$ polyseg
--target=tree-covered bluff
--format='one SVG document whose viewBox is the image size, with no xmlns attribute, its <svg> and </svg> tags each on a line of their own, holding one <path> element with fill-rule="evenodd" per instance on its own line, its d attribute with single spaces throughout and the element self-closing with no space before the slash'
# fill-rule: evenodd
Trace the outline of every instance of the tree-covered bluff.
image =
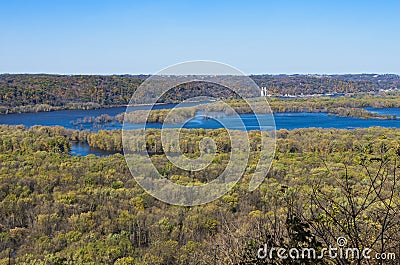
<svg viewBox="0 0 400 265">
<path fill-rule="evenodd" d="M 0 113 L 46 111 L 65 109 L 84 109 L 126 105 L 139 85 L 150 76 L 146 75 L 112 75 L 108 76 L 96 75 L 60 75 L 38 74 L 0 74 Z M 400 90 L 400 78 L 396 75 L 274 75 L 253 75 L 249 76 L 260 86 L 266 87 L 269 94 L 273 96 L 293 95 L 291 96 L 336 94 L 351 94 L 365 92 L 396 91 Z M 200 95 L 208 96 L 215 96 L 222 99 L 231 99 L 236 97 L 234 93 L 222 87 L 199 82 L 180 85 L 161 98 L 159 102 L 166 103 L 177 102 Z M 255 97 L 260 95 L 248 95 Z"/>
</svg>

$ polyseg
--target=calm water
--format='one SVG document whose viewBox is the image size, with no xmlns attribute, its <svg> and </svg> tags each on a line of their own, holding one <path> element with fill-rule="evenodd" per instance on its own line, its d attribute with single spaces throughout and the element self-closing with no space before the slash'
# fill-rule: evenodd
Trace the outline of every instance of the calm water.
<svg viewBox="0 0 400 265">
<path fill-rule="evenodd" d="M 359 118 L 330 116 L 326 113 L 274 113 L 276 129 L 289 129 L 317 127 L 318 128 L 337 128 L 342 129 L 365 128 L 373 126 L 389 127 L 400 128 L 400 120 L 363 119 Z M 67 128 L 78 129 L 72 122 L 87 116 L 99 116 L 103 114 L 114 116 L 125 111 L 126 107 L 119 107 L 94 110 L 67 110 L 50 112 L 30 113 L 0 115 L 0 124 L 6 124 L 11 125 L 22 124 L 28 127 L 35 125 L 41 125 L 50 126 L 59 125 Z M 254 115 L 250 114 L 244 114 L 239 117 L 227 116 L 218 119 L 219 121 L 211 119 L 205 119 L 198 115 L 183 125 L 184 128 L 199 128 L 212 129 L 223 128 L 222 123 L 233 129 L 242 120 L 247 130 L 251 130 L 260 129 Z M 100 150 L 91 149 L 85 144 L 79 144 L 73 143 L 71 154 L 88 155 L 86 154 L 105 155 L 110 154 Z M 392 108 L 380 109 L 368 108 L 369 111 L 385 114 L 396 115 L 400 118 L 400 108 Z M 101 129 L 122 129 L 122 124 L 115 122 L 102 125 Z M 175 104 L 154 105 L 153 109 L 168 109 L 173 108 Z M 88 129 L 95 130 L 99 129 L 90 124 L 81 124 L 79 129 Z M 163 124 L 147 124 L 146 128 L 161 128 Z M 270 120 L 271 116 L 267 114 L 257 116 L 262 119 Z M 144 125 L 135 124 L 128 127 L 141 129 Z M 148 109 L 150 106 L 141 106 L 137 109 Z M 191 106 L 200 103 L 190 103 Z M 176 127 L 176 125 L 172 125 L 169 127 Z M 274 125 L 271 122 L 267 125 Z"/>
<path fill-rule="evenodd" d="M 400 108 L 383 108 L 379 109 L 373 108 L 364 108 L 367 110 L 371 112 L 378 113 L 378 114 L 391 115 L 396 115 L 399 119 L 400 117 Z"/>
<path fill-rule="evenodd" d="M 78 155 L 85 156 L 91 154 L 98 156 L 105 156 L 116 153 L 117 152 L 112 152 L 99 149 L 90 147 L 88 144 L 84 143 L 73 142 L 71 146 L 71 155 Z"/>
<path fill-rule="evenodd" d="M 94 124 L 84 124 L 74 125 L 74 122 L 85 117 L 96 117 L 105 114 L 112 116 L 122 113 L 126 111 L 126 107 L 117 107 L 115 108 L 108 108 L 89 110 L 64 110 L 48 112 L 28 113 L 0 114 L 0 124 L 16 125 L 21 124 L 30 127 L 35 125 L 52 126 L 59 125 L 67 128 L 78 129 L 87 129 L 91 130 L 104 129 L 120 129 L 122 124 L 116 123 L 108 123 L 105 127 L 97 128 L 92 125 Z M 176 104 L 160 104 L 153 106 L 153 109 L 170 109 L 176 106 Z M 143 106 L 131 107 L 130 110 L 137 110 L 150 109 L 150 106 L 144 105 Z M 191 102 L 181 106 L 182 107 L 188 107 L 200 104 L 206 102 Z"/>
<path fill-rule="evenodd" d="M 300 128 L 310 128 L 314 127 L 321 128 L 334 128 L 343 129 L 366 128 L 374 126 L 391 127 L 400 128 L 400 120 L 390 120 L 366 119 L 347 117 L 340 117 L 329 115 L 326 113 L 275 113 L 274 116 L 276 127 L 276 129 L 286 129 L 290 130 Z M 211 120 L 205 120 L 200 117 L 197 117 L 185 124 L 184 128 L 204 128 L 211 129 L 222 128 L 219 122 Z M 249 114 L 242 115 L 239 115 L 245 125 L 247 130 L 257 130 L 259 127 L 255 115 Z M 231 124 L 240 118 L 236 118 L 227 116 L 218 120 L 227 124 Z M 264 118 L 268 120 L 267 114 L 262 115 L 258 115 L 259 120 Z M 396 109 L 396 111 L 400 111 L 400 109 Z"/>
</svg>

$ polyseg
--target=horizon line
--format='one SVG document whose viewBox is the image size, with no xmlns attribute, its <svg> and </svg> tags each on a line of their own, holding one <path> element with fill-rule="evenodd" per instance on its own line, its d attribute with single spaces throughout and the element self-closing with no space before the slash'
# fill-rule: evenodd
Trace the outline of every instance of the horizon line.
<svg viewBox="0 0 400 265">
<path fill-rule="evenodd" d="M 154 75 L 156 74 L 144 73 L 56 73 L 34 72 L 2 72 L 0 75 L 48 75 L 71 76 L 89 76 L 93 75 L 102 76 L 141 76 L 139 75 L 150 76 Z M 247 76 L 268 75 L 273 76 L 286 75 L 291 76 L 298 75 L 302 75 L 306 76 L 307 75 L 323 76 L 346 75 L 393 75 L 400 76 L 400 73 L 382 72 L 353 72 L 331 73 L 304 73 L 296 72 L 294 73 L 256 73 L 244 74 Z M 191 75 L 198 75 L 196 74 L 188 74 Z"/>
</svg>

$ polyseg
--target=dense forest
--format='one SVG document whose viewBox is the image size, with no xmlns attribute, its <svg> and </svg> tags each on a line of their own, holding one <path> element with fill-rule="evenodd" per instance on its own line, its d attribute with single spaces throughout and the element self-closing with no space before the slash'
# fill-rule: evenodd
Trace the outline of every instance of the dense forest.
<svg viewBox="0 0 400 265">
<path fill-rule="evenodd" d="M 364 74 L 348 74 L 344 75 L 265 75 L 254 75 L 250 76 L 257 84 L 259 86 L 267 87 L 269 94 L 276 95 L 283 95 L 287 94 L 292 95 L 324 94 L 348 93 L 371 92 L 377 92 L 380 90 L 394 90 L 400 88 L 400 77 L 397 75 L 392 75 L 388 74 L 384 75 Z"/>
<path fill-rule="evenodd" d="M 252 149 L 247 169 L 241 181 L 228 193 L 216 201 L 201 206 L 189 207 L 172 206 L 156 200 L 145 192 L 132 177 L 121 153 L 104 157 L 88 156 L 70 156 L 71 141 L 87 141 L 93 146 L 109 150 L 122 148 L 120 131 L 101 131 L 97 133 L 54 127 L 35 126 L 30 128 L 1 125 L 0 132 L 0 264 L 191 264 L 364 264 L 369 262 L 362 259 L 344 259 L 300 260 L 264 259 L 257 259 L 257 250 L 266 243 L 278 247 L 312 247 L 319 249 L 330 244 L 334 247 L 339 236 L 346 237 L 348 247 L 372 249 L 373 253 L 398 253 L 400 239 L 399 190 L 400 130 L 379 128 L 349 130 L 313 129 L 277 130 L 277 146 L 272 167 L 262 185 L 255 191 L 249 193 L 248 184 L 258 158 L 260 131 L 248 132 Z M 212 176 L 224 169 L 229 158 L 230 147 L 225 130 L 198 130 L 184 130 L 180 142 L 183 152 L 194 157 L 199 154 L 198 143 L 203 137 L 211 137 L 217 144 L 216 156 L 210 167 L 198 172 L 186 172 L 171 166 L 160 147 L 160 130 L 148 130 L 145 148 L 151 153 L 157 167 L 164 176 L 183 185 L 208 182 Z M 395 264 L 394 260 L 384 264 Z"/>
<path fill-rule="evenodd" d="M 143 75 L 114 75 L 110 76 L 92 75 L 57 75 L 35 74 L 0 74 L 0 113 L 15 112 L 49 111 L 59 109 L 83 109 L 125 105 L 127 104 L 138 86 L 149 76 Z M 292 95 L 331 94 L 369 92 L 377 93 L 381 90 L 400 90 L 400 77 L 396 75 L 325 75 L 321 76 L 311 75 L 252 75 L 251 77 L 257 85 L 267 87 L 268 93 L 273 96 Z M 226 88 L 206 83 L 194 82 L 176 87 L 169 93 L 160 99 L 160 102 L 168 103 L 181 101 L 185 99 L 200 95 L 217 97 L 223 99 L 231 99 L 237 96 Z M 248 96 L 259 96 L 258 94 Z"/>
<path fill-rule="evenodd" d="M 139 76 L 135 77 L 115 76 L 98 76 L 92 75 L 88 76 L 78 75 L 74 76 L 60 75 L 11 75 L 5 74 L 0 76 L 0 105 L 3 109 L 3 112 L 7 110 L 16 112 L 33 111 L 43 111 L 64 108 L 93 108 L 110 105 L 119 105 L 127 103 L 139 84 L 143 81 L 143 77 Z"/>
</svg>

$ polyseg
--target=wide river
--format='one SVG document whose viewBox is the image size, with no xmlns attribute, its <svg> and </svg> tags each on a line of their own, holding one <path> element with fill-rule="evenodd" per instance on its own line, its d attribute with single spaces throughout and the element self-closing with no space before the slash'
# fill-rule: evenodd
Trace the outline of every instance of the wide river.
<svg viewBox="0 0 400 265">
<path fill-rule="evenodd" d="M 115 108 L 108 108 L 93 110 L 66 110 L 49 112 L 29 113 L 7 114 L 0 115 L 0 124 L 16 125 L 21 124 L 30 127 L 34 125 L 54 126 L 58 125 L 73 129 L 87 129 L 91 130 L 106 129 L 122 129 L 122 124 L 116 121 L 98 125 L 87 123 L 76 124 L 77 120 L 90 116 L 95 117 L 105 114 L 112 116 L 125 112 L 126 107 L 119 107 Z M 375 126 L 400 128 L 400 120 L 365 119 L 348 117 L 339 117 L 322 113 L 275 113 L 274 117 L 276 129 L 284 129 L 309 128 L 313 127 L 320 128 L 333 128 L 344 129 L 365 128 Z M 218 122 L 212 119 L 205 119 L 199 115 L 185 123 L 184 128 L 199 128 L 210 129 L 223 128 L 223 124 L 230 126 L 237 123 L 240 118 L 248 131 L 260 128 L 254 115 L 244 114 L 237 117 L 227 116 L 220 118 Z M 94 150 L 83 144 L 74 144 L 72 150 L 73 154 L 85 155 L 91 153 L 98 155 L 105 155 L 106 153 L 99 150 Z M 392 108 L 380 109 L 366 108 L 370 111 L 382 114 L 387 114 L 400 116 L 400 108 Z M 174 107 L 174 104 L 166 104 L 153 107 L 159 109 L 170 109 Z M 163 124 L 149 124 L 145 127 L 152 128 L 161 128 Z M 131 128 L 143 127 L 143 125 L 132 125 Z M 268 119 L 267 114 L 257 116 Z M 147 108 L 145 105 L 138 108 Z M 191 103 L 194 105 L 199 103 Z"/>
</svg>

